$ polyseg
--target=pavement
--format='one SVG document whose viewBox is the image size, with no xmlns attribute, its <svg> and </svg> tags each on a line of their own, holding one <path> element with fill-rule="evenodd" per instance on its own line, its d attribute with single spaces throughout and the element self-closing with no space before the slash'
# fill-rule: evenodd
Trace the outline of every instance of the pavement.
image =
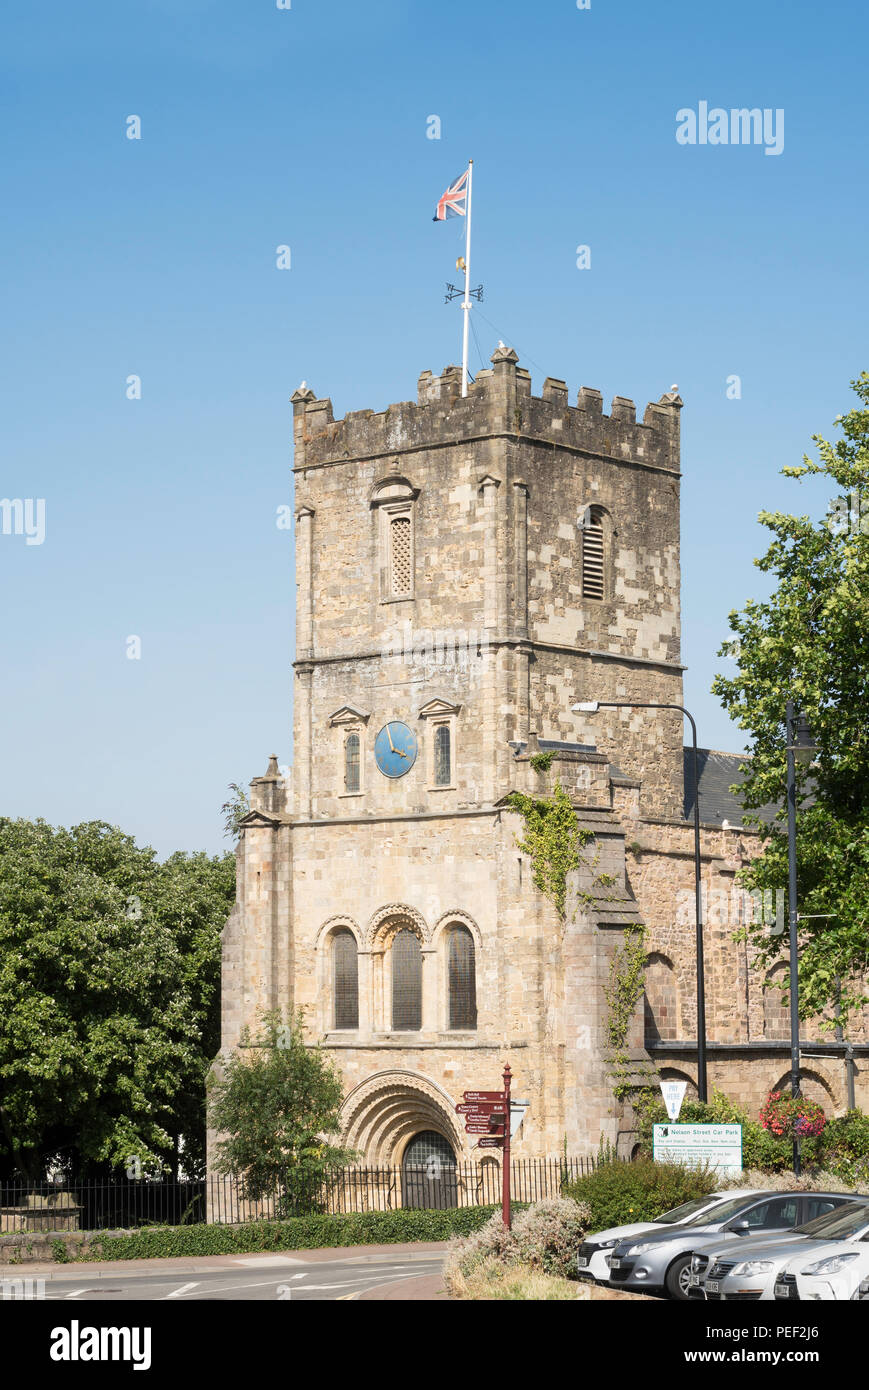
<svg viewBox="0 0 869 1390">
<path fill-rule="evenodd" d="M 0 1266 L 0 1281 L 3 1297 L 28 1296 L 53 1301 L 119 1301 L 282 1300 L 301 1301 L 372 1300 L 426 1300 L 445 1298 L 441 1274 L 446 1243 L 420 1243 L 297 1251 L 289 1253 L 76 1263 L 72 1264 L 40 1263 Z"/>
</svg>

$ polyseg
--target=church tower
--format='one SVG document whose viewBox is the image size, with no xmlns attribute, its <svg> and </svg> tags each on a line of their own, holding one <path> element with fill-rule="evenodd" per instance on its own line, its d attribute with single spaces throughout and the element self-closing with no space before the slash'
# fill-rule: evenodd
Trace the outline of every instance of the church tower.
<svg viewBox="0 0 869 1390">
<path fill-rule="evenodd" d="M 647 407 L 639 424 L 632 401 L 616 396 L 607 416 L 598 391 L 583 387 L 571 407 L 565 382 L 548 377 L 537 397 L 514 351 L 501 345 L 462 399 L 459 369 L 421 374 L 417 400 L 334 419 L 331 402 L 304 386 L 294 393 L 297 609 L 292 780 L 281 778 L 275 759 L 255 783 L 239 847 L 238 902 L 224 934 L 223 1047 L 230 1047 L 262 1008 L 304 1007 L 309 1034 L 328 1049 L 345 1077 L 344 1140 L 372 1163 L 394 1163 L 437 1150 L 471 1158 L 473 1141 L 454 1112 L 464 1089 L 493 1089 L 507 1060 L 527 1108 L 514 1140 L 517 1157 L 591 1152 L 602 1134 L 618 1139 L 618 1121 L 604 1061 L 605 985 L 613 953 L 639 914 L 625 872 L 625 825 L 631 817 L 683 821 L 682 716 L 639 709 L 572 715 L 577 700 L 681 702 L 679 571 L 679 397 L 674 391 Z M 548 797 L 558 782 L 571 796 L 588 851 L 563 913 L 537 888 L 511 792 Z M 640 1023 L 629 1040 L 636 1056 L 643 1052 Z"/>
</svg>

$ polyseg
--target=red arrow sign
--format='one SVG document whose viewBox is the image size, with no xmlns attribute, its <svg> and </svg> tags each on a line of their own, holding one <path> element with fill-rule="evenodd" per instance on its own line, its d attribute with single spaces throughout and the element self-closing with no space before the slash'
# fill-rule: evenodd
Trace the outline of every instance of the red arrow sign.
<svg viewBox="0 0 869 1390">
<path fill-rule="evenodd" d="M 503 1139 L 490 1137 L 488 1138 L 482 1138 L 479 1140 L 478 1147 L 482 1148 L 501 1147 L 503 1144 Z"/>
<path fill-rule="evenodd" d="M 497 1104 L 491 1102 L 477 1103 L 458 1103 L 455 1108 L 457 1114 L 474 1115 L 483 1117 L 493 1114 L 499 1114 L 506 1115 L 506 1108 L 503 1103 Z"/>
<path fill-rule="evenodd" d="M 495 1091 L 465 1091 L 463 1094 L 464 1101 L 478 1102 L 483 1101 L 503 1102 L 504 1098 L 504 1093 Z"/>
</svg>

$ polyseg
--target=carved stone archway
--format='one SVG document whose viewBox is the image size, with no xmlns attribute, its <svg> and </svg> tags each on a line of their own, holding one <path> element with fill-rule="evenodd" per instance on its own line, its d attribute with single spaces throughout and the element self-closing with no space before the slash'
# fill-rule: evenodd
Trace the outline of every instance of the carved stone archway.
<svg viewBox="0 0 869 1390">
<path fill-rule="evenodd" d="M 400 1163 L 405 1149 L 416 1133 L 432 1129 L 449 1141 L 457 1155 L 463 1151 L 465 1137 L 457 1121 L 452 1098 L 437 1084 L 415 1073 L 396 1069 L 378 1073 L 360 1084 L 347 1096 L 341 1109 L 342 1143 L 359 1151 L 364 1162 L 370 1165 L 391 1165 Z"/>
</svg>

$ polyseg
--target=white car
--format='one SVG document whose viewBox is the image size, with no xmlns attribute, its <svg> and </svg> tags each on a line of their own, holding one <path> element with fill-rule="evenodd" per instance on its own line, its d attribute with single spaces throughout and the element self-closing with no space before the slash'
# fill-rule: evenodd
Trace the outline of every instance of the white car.
<svg viewBox="0 0 869 1390">
<path fill-rule="evenodd" d="M 787 1231 L 778 1231 L 733 1243 L 718 1245 L 707 1242 L 692 1255 L 690 1275 L 690 1297 L 704 1297 L 710 1301 L 763 1301 L 800 1296 L 777 1291 L 785 1272 L 799 1256 L 800 1265 L 812 1267 L 822 1255 L 842 1256 L 843 1245 L 847 1248 L 869 1237 L 869 1198 L 857 1198 L 845 1202 Z M 825 1201 L 820 1194 L 804 1194 L 806 1204 L 813 1198 L 819 1207 Z M 793 1287 L 793 1281 L 787 1280 L 788 1289 Z"/>
<path fill-rule="evenodd" d="M 775 1287 L 775 1300 L 817 1300 L 856 1301 L 869 1300 L 869 1232 L 855 1239 L 831 1241 L 814 1250 L 810 1257 L 791 1258 L 776 1278 Z"/>
<path fill-rule="evenodd" d="M 732 1189 L 728 1191 L 711 1193 L 702 1198 L 694 1199 L 664 1213 L 653 1222 L 635 1223 L 607 1229 L 588 1235 L 580 1248 L 577 1258 L 577 1273 L 580 1278 L 589 1278 L 599 1282 L 606 1282 L 609 1277 L 609 1254 L 618 1242 L 640 1233 L 664 1231 L 690 1220 L 726 1201 L 732 1200 L 735 1194 Z M 746 1198 L 754 1194 L 746 1191 Z"/>
</svg>

